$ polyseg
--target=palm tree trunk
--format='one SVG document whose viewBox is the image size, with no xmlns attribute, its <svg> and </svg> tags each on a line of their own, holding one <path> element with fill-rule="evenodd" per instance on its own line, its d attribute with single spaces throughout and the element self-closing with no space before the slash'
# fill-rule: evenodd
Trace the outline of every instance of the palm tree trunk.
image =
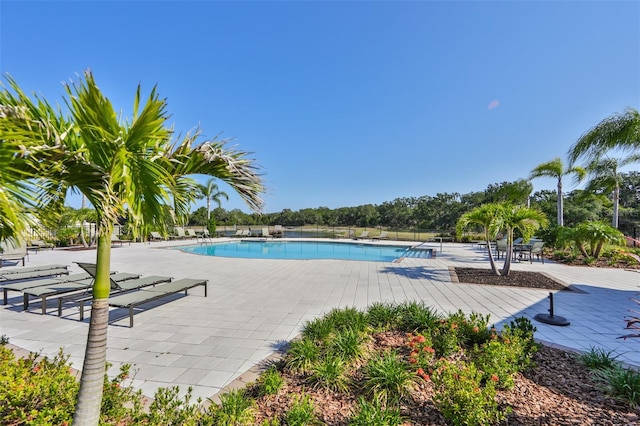
<svg viewBox="0 0 640 426">
<path fill-rule="evenodd" d="M 489 233 L 485 229 L 485 239 L 487 244 L 487 248 L 491 269 L 492 273 L 496 275 L 499 275 L 499 273 L 496 266 L 491 246 L 491 241 Z"/>
<path fill-rule="evenodd" d="M 93 288 L 93 297 L 87 342 L 79 389 L 73 421 L 73 426 L 95 426 L 99 424 L 105 370 L 107 343 L 107 333 L 109 314 L 108 300 L 110 288 L 109 272 L 110 262 L 110 232 L 106 235 L 100 235 L 98 239 L 96 270 L 96 276 Z"/>
<path fill-rule="evenodd" d="M 208 196 L 207 199 L 207 226 L 210 220 L 210 213 L 211 211 L 210 206 L 210 202 L 211 200 Z"/>
<path fill-rule="evenodd" d="M 508 276 L 510 272 L 511 262 L 513 255 L 513 239 L 514 233 L 513 229 L 507 229 L 506 237 L 507 239 L 507 249 L 505 255 L 505 260 L 501 274 L 503 276 Z"/>
<path fill-rule="evenodd" d="M 507 244 L 507 250 L 505 254 L 505 262 L 502 270 L 501 273 L 502 276 L 507 276 L 511 273 L 510 272 L 511 263 L 513 255 L 513 243 L 510 239 Z"/>
<path fill-rule="evenodd" d="M 563 226 L 563 193 L 562 182 L 561 178 L 558 179 L 557 190 L 557 222 L 558 226 Z"/>
<path fill-rule="evenodd" d="M 620 189 L 618 184 L 616 181 L 616 185 L 614 189 L 613 196 L 613 211 L 612 226 L 617 229 L 618 229 L 619 221 L 619 197 Z"/>
<path fill-rule="evenodd" d="M 498 275 L 499 275 L 497 268 L 495 264 L 495 261 L 492 250 L 490 240 L 487 240 L 487 249 L 490 262 L 491 269 L 493 274 Z"/>
</svg>

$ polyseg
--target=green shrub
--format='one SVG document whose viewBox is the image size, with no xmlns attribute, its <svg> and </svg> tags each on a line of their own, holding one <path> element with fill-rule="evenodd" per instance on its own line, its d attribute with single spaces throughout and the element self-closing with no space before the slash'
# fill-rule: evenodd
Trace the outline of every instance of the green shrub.
<svg viewBox="0 0 640 426">
<path fill-rule="evenodd" d="M 351 426 L 394 426 L 401 425 L 403 421 L 399 408 L 385 408 L 377 401 L 368 402 L 366 399 L 361 397 L 358 402 L 355 412 L 351 417 L 348 423 Z"/>
<path fill-rule="evenodd" d="M 328 345 L 328 354 L 339 357 L 346 361 L 359 360 L 366 358 L 366 342 L 367 340 L 364 335 L 357 331 L 349 328 L 340 331 L 332 337 Z"/>
<path fill-rule="evenodd" d="M 348 390 L 349 384 L 349 380 L 346 374 L 346 366 L 344 361 L 339 356 L 328 356 L 316 363 L 311 370 L 311 374 L 308 380 L 316 388 L 323 388 L 335 392 L 344 392 Z"/>
<path fill-rule="evenodd" d="M 469 355 L 472 362 L 483 375 L 483 383 L 493 382 L 496 387 L 503 389 L 511 389 L 514 385 L 515 373 L 519 370 L 518 361 L 520 348 L 516 345 L 513 345 L 513 339 L 509 345 L 497 339 L 488 342 L 480 346 L 475 345 Z"/>
<path fill-rule="evenodd" d="M 325 318 L 331 325 L 334 332 L 339 332 L 345 330 L 353 330 L 359 332 L 364 332 L 368 324 L 367 319 L 367 314 L 358 310 L 352 306 L 351 308 L 335 309 L 329 312 Z"/>
<path fill-rule="evenodd" d="M 608 368 L 594 370 L 594 377 L 604 391 L 616 399 L 629 404 L 630 406 L 634 408 L 640 405 L 640 372 L 632 369 L 625 368 L 619 365 Z"/>
<path fill-rule="evenodd" d="M 300 372 L 306 372 L 310 370 L 315 362 L 320 358 L 321 351 L 317 344 L 309 337 L 305 337 L 300 340 L 293 341 L 290 346 L 285 359 L 285 367 L 293 371 Z"/>
<path fill-rule="evenodd" d="M 437 362 L 437 367 L 432 376 L 435 393 L 433 399 L 435 405 L 443 415 L 452 425 L 469 426 L 495 424 L 506 418 L 506 412 L 500 411 L 496 400 L 496 391 L 492 381 L 482 385 L 482 373 L 472 364 L 462 363 L 458 364 L 444 359 Z"/>
<path fill-rule="evenodd" d="M 436 313 L 433 309 L 427 306 L 422 302 L 406 302 L 398 306 L 398 312 L 399 322 L 398 327 L 401 331 L 408 332 L 422 332 L 430 330 L 435 327 L 441 319 L 440 315 Z"/>
<path fill-rule="evenodd" d="M 304 326 L 302 332 L 302 337 L 307 338 L 316 342 L 322 345 L 328 340 L 330 336 L 335 330 L 335 324 L 328 320 L 326 316 L 321 318 L 317 318 L 311 321 L 307 321 Z"/>
<path fill-rule="evenodd" d="M 417 334 L 417 335 L 408 334 L 407 338 L 408 338 L 407 344 L 409 347 L 410 353 L 408 361 L 412 367 L 418 371 L 418 375 L 423 378 L 425 378 L 425 368 L 428 372 L 435 355 L 435 350 L 432 346 L 430 335 Z"/>
<path fill-rule="evenodd" d="M 381 331 L 385 331 L 390 329 L 396 327 L 399 319 L 397 306 L 390 303 L 376 302 L 369 306 L 367 313 L 367 318 L 368 324 L 376 330 Z"/>
<path fill-rule="evenodd" d="M 252 425 L 254 421 L 253 402 L 245 393 L 245 389 L 237 389 L 221 395 L 220 400 L 220 406 L 211 410 L 214 418 L 214 424 L 218 426 L 229 426 Z"/>
<path fill-rule="evenodd" d="M 285 421 L 288 426 L 303 426 L 320 424 L 315 413 L 315 406 L 309 395 L 295 395 L 292 402 L 291 406 L 285 414 Z"/>
<path fill-rule="evenodd" d="M 182 398 L 179 397 L 179 386 L 167 388 L 159 388 L 156 392 L 149 408 L 149 412 L 146 416 L 146 423 L 157 426 L 167 425 L 204 426 L 214 424 L 214 419 L 211 413 L 201 411 L 200 406 L 201 400 L 199 399 L 192 403 L 192 389 L 190 386 Z"/>
<path fill-rule="evenodd" d="M 16 358 L 12 350 L 3 345 L 0 348 L 0 404 L 0 418 L 4 424 L 39 425 L 57 425 L 70 424 L 75 410 L 75 399 L 80 386 L 70 371 L 69 356 L 63 354 L 62 350 L 52 359 L 45 357 L 40 359 L 38 354 L 32 353 L 26 358 Z"/>
<path fill-rule="evenodd" d="M 397 405 L 400 401 L 408 396 L 411 390 L 415 387 L 416 381 L 415 375 L 410 371 L 407 364 L 394 352 L 387 352 L 373 356 L 369 361 L 363 368 L 363 388 L 364 392 L 385 406 L 393 405 Z"/>
<path fill-rule="evenodd" d="M 577 359 L 590 370 L 602 369 L 606 369 L 611 368 L 617 365 L 616 358 L 620 355 L 612 356 L 613 351 L 608 352 L 600 348 L 591 347 L 589 352 L 582 354 L 578 355 Z"/>
<path fill-rule="evenodd" d="M 125 364 L 120 367 L 120 373 L 110 380 L 105 373 L 104 380 L 101 410 L 101 423 L 112 423 L 116 424 L 124 420 L 136 421 L 143 413 L 142 403 L 143 397 L 141 390 L 135 391 L 131 385 L 133 378 L 130 377 L 131 365 Z M 106 362 L 106 371 L 112 365 Z"/>
<path fill-rule="evenodd" d="M 467 316 L 460 310 L 453 314 L 448 317 L 449 324 L 456 324 L 456 333 L 459 339 L 459 343 L 466 347 L 471 347 L 475 344 L 481 344 L 487 342 L 491 337 L 491 331 L 488 326 L 490 315 L 484 315 L 474 312 Z"/>
<path fill-rule="evenodd" d="M 438 324 L 432 331 L 431 335 L 433 346 L 435 350 L 435 356 L 438 358 L 450 356 L 460 350 L 459 331 L 456 321 L 450 322 L 447 320 L 441 320 Z"/>
<path fill-rule="evenodd" d="M 284 380 L 276 367 L 272 365 L 265 371 L 261 374 L 257 381 L 259 391 L 261 395 L 275 395 L 282 388 L 284 384 Z"/>
<path fill-rule="evenodd" d="M 16 358 L 12 350 L 2 344 L 0 348 L 0 369 L 3 373 L 0 378 L 0 418 L 3 424 L 44 425 L 58 425 L 69 424 L 73 417 L 79 385 L 68 361 L 69 356 L 63 354 L 62 350 L 52 359 L 41 357 L 36 353 L 30 353 L 27 358 Z M 143 416 L 141 391 L 134 391 L 130 384 L 130 365 L 123 365 L 115 378 L 109 379 L 105 373 L 101 411 L 101 424 L 116 424 L 120 422 L 135 422 Z"/>
<path fill-rule="evenodd" d="M 503 342 L 510 346 L 512 351 L 517 354 L 517 364 L 519 367 L 519 371 L 524 371 L 531 365 L 533 356 L 537 351 L 539 346 L 535 341 L 534 334 L 537 330 L 528 318 L 523 317 L 519 317 L 504 326 L 501 335 Z"/>
</svg>

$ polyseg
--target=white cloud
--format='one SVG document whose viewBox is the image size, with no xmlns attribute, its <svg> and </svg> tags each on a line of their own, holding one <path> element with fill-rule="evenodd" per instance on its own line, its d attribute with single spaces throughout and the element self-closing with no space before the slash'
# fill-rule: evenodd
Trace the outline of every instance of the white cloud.
<svg viewBox="0 0 640 426">
<path fill-rule="evenodd" d="M 488 105 L 488 109 L 491 110 L 497 108 L 500 104 L 499 100 L 492 100 Z"/>
</svg>

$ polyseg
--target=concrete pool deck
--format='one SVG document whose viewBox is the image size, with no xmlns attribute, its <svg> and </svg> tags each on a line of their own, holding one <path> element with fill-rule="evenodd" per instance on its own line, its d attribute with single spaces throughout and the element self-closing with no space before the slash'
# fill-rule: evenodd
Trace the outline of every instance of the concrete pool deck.
<svg viewBox="0 0 640 426">
<path fill-rule="evenodd" d="M 238 379 L 246 381 L 253 377 L 248 371 L 279 350 L 288 341 L 298 335 L 305 322 L 325 314 L 334 308 L 351 307 L 362 309 L 375 302 L 423 301 L 443 314 L 461 309 L 466 313 L 477 312 L 491 315 L 490 322 L 498 327 L 518 316 L 529 317 L 537 328 L 536 339 L 579 351 L 597 347 L 618 355 L 617 359 L 640 367 L 640 339 L 620 339 L 626 332 L 624 319 L 640 308 L 632 299 L 640 292 L 640 272 L 568 266 L 551 262 L 515 263 L 512 269 L 544 272 L 581 291 L 554 292 L 555 313 L 571 321 L 568 327 L 551 326 L 533 320 L 536 314 L 549 312 L 549 291 L 543 290 L 451 283 L 449 267 L 488 267 L 486 250 L 464 244 L 431 244 L 438 252 L 434 259 L 407 258 L 397 263 L 329 260 L 274 260 L 226 258 L 199 256 L 165 248 L 195 243 L 191 240 L 147 243 L 135 243 L 112 248 L 111 266 L 112 270 L 150 275 L 167 275 L 176 278 L 203 278 L 209 280 L 208 298 L 201 287 L 190 290 L 188 296 L 178 295 L 142 306 L 135 316 L 135 327 L 129 328 L 128 310 L 111 308 L 107 359 L 112 365 L 111 372 L 117 372 L 122 363 L 132 364 L 137 371 L 132 385 L 151 398 L 159 387 L 180 386 L 182 392 L 192 385 L 194 397 L 210 398 Z M 32 299 L 28 311 L 23 311 L 21 294 L 10 291 L 8 304 L 0 309 L 0 335 L 8 336 L 10 345 L 52 357 L 63 348 L 74 368 L 81 369 L 88 328 L 88 313 L 81 322 L 77 305 L 66 305 L 61 318 L 57 317 L 57 300 L 50 301 L 46 315 L 41 315 L 40 303 Z M 57 249 L 30 254 L 27 266 L 57 263 L 69 265 L 72 273 L 82 272 L 74 262 L 95 262 L 95 250 L 76 251 Z"/>
</svg>

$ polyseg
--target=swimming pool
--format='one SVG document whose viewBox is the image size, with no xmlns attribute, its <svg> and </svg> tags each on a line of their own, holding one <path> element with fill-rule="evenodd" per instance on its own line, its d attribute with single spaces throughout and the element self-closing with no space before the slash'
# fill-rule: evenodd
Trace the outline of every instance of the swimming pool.
<svg viewBox="0 0 640 426">
<path fill-rule="evenodd" d="M 402 257 L 408 248 L 407 246 L 399 246 L 364 244 L 347 242 L 343 243 L 308 241 L 251 241 L 244 240 L 206 245 L 180 247 L 176 249 L 190 253 L 209 256 L 233 257 L 238 258 L 283 259 L 296 259 L 300 260 L 317 259 L 332 259 L 382 262 L 391 262 Z"/>
</svg>

